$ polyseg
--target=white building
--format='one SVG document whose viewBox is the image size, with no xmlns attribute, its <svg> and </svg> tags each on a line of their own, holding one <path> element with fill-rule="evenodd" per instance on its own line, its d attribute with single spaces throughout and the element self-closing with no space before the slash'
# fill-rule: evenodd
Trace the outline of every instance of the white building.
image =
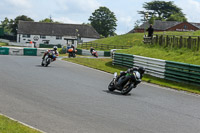
<svg viewBox="0 0 200 133">
<path fill-rule="evenodd" d="M 70 24 L 50 23 L 34 22 L 26 21 L 19 21 L 18 27 L 17 38 L 17 42 L 20 43 L 29 43 L 32 41 L 37 46 L 40 44 L 50 44 L 55 45 L 60 44 L 64 46 L 74 44 L 76 47 L 77 45 L 77 41 L 78 43 L 83 42 L 87 42 L 95 40 L 100 38 L 99 34 L 96 31 L 93 27 L 89 25 L 74 24 Z"/>
</svg>

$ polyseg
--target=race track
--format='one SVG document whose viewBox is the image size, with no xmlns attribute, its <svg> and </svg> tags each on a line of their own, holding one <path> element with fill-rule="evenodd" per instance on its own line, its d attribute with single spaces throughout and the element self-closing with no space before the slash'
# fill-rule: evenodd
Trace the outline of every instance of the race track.
<svg viewBox="0 0 200 133">
<path fill-rule="evenodd" d="M 54 62 L 48 67 L 40 67 L 41 57 L 0 55 L 0 113 L 4 114 L 25 123 L 48 133 L 200 133 L 200 96 L 172 90 L 145 83 L 140 84 L 137 88 L 131 91 L 130 95 L 123 96 L 116 92 L 114 93 L 107 92 L 107 87 L 112 78 L 113 75 L 72 63 L 58 60 L 59 61 Z"/>
</svg>

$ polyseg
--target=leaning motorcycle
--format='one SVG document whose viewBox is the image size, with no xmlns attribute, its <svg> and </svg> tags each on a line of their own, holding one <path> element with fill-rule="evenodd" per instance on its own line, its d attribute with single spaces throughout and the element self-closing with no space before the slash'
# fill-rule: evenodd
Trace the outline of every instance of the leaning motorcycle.
<svg viewBox="0 0 200 133">
<path fill-rule="evenodd" d="M 78 51 L 77 50 L 73 50 L 73 48 L 69 48 L 71 49 L 68 49 L 67 53 L 68 51 L 68 58 L 72 57 L 75 58 L 76 56 L 76 54 L 74 54 Z"/>
<path fill-rule="evenodd" d="M 96 50 L 93 50 L 91 54 L 95 57 L 98 58 L 98 55 Z"/>
<path fill-rule="evenodd" d="M 139 72 L 135 71 L 134 71 L 130 73 L 128 73 L 125 75 L 121 77 L 120 78 L 118 74 L 117 76 L 117 72 L 114 73 L 114 75 L 113 79 L 108 86 L 108 90 L 112 92 L 112 91 L 116 90 L 120 91 L 121 94 L 124 95 L 128 94 L 133 88 L 137 88 L 135 87 L 142 81 L 138 79 L 140 79 L 140 77 Z M 126 82 L 125 80 L 121 85 L 122 86 L 118 86 L 117 83 L 119 82 L 119 78 L 121 80 L 125 79 L 123 78 L 126 78 Z"/>
<path fill-rule="evenodd" d="M 41 63 L 41 65 L 46 67 L 52 62 L 53 58 L 57 58 L 56 57 L 52 52 L 48 52 L 44 58 Z"/>
</svg>

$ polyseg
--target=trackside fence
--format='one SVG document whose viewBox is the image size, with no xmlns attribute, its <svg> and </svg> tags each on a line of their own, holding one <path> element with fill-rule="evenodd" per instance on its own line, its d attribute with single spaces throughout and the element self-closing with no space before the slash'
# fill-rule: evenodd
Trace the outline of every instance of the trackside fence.
<svg viewBox="0 0 200 133">
<path fill-rule="evenodd" d="M 0 47 L 0 55 L 13 55 L 28 56 L 42 56 L 46 50 L 47 49 L 33 48 L 29 48 L 13 47 Z"/>
<path fill-rule="evenodd" d="M 200 86 L 200 66 L 198 65 L 194 65 L 183 63 L 176 62 L 163 60 L 152 58 L 134 55 L 125 54 L 119 53 L 115 53 L 114 51 L 113 56 L 113 65 L 117 65 L 127 67 L 131 67 L 136 66 L 134 67 L 143 66 L 146 70 L 146 74 L 148 74 L 159 78 L 166 79 L 173 81 L 179 82 L 183 82 L 188 84 L 192 84 Z"/>
<path fill-rule="evenodd" d="M 200 49 L 200 36 L 181 36 L 175 35 L 177 36 L 173 35 L 161 35 L 155 34 L 153 38 L 145 37 L 144 38 L 143 42 L 146 43 L 152 44 L 153 45 L 157 45 L 165 47 L 174 48 L 183 48 L 192 49 L 194 51 L 199 51 Z"/>
<path fill-rule="evenodd" d="M 106 50 L 115 49 L 127 49 L 133 47 L 130 45 L 114 45 L 102 44 L 90 42 L 85 42 L 87 43 L 80 44 L 79 43 L 78 48 L 86 49 L 90 49 L 92 47 L 96 49 Z"/>
</svg>

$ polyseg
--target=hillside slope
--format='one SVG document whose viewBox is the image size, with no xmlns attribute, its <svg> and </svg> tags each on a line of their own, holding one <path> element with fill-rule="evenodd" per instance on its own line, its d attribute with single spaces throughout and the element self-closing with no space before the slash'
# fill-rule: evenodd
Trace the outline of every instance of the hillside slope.
<svg viewBox="0 0 200 133">
<path fill-rule="evenodd" d="M 189 49 L 183 48 L 179 49 L 171 48 L 167 48 L 156 46 L 148 45 L 150 44 L 145 44 L 143 43 L 143 39 L 144 33 L 130 33 L 132 34 L 128 34 L 117 36 L 107 38 L 94 41 L 96 43 L 112 45 L 132 45 L 133 47 L 129 49 L 119 50 L 117 50 L 117 52 L 122 53 L 137 55 L 154 58 L 166 60 L 179 62 L 192 64 L 199 65 L 200 65 L 200 51 L 193 51 Z M 189 36 L 200 36 L 200 31 L 197 31 L 193 32 L 159 32 L 154 34 L 180 35 Z"/>
</svg>

